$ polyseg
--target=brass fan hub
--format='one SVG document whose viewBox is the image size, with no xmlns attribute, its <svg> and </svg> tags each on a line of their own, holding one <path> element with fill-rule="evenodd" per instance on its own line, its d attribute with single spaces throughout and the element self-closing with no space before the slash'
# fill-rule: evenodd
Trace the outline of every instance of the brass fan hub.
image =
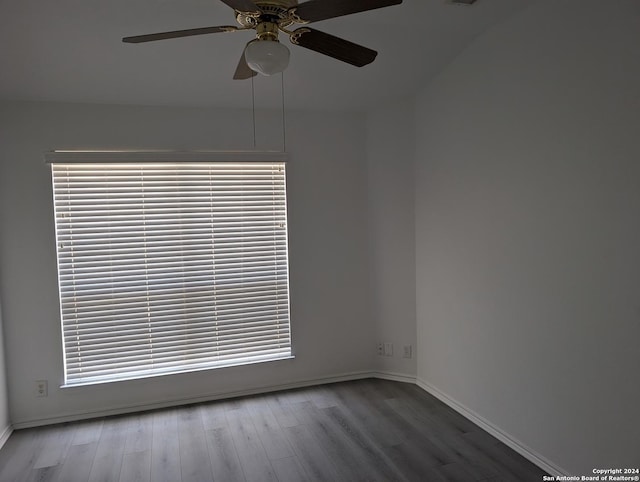
<svg viewBox="0 0 640 482">
<path fill-rule="evenodd" d="M 260 24 L 264 22 L 276 23 L 279 27 L 285 27 L 291 25 L 294 21 L 289 9 L 298 5 L 298 0 L 259 0 L 254 2 L 257 6 L 261 9 L 262 13 L 237 12 L 236 19 L 239 24 L 245 28 L 255 28 Z"/>
<path fill-rule="evenodd" d="M 278 30 L 279 32 L 278 24 L 272 22 L 268 22 L 260 22 L 256 27 L 256 35 L 259 40 L 265 40 L 278 41 Z"/>
</svg>

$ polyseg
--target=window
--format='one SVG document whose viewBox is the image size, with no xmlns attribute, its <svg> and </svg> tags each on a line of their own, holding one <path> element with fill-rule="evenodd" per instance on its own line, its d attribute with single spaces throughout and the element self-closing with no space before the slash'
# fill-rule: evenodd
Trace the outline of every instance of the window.
<svg viewBox="0 0 640 482">
<path fill-rule="evenodd" d="M 58 271 L 64 358 L 65 385 L 77 385 L 236 365 L 291 357 L 289 306 L 285 164 L 281 162 L 95 162 L 91 153 L 55 153 L 51 154 L 56 230 Z M 141 157 L 133 153 L 114 155 L 116 159 Z M 168 157 L 159 153 L 151 158 Z M 76 162 L 59 162 L 67 158 Z"/>
</svg>

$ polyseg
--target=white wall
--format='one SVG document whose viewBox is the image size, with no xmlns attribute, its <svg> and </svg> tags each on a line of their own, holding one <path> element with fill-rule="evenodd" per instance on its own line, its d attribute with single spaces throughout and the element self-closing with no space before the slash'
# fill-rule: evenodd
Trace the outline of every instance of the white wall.
<svg viewBox="0 0 640 482">
<path fill-rule="evenodd" d="M 6 372 L 6 363 L 4 353 L 3 331 L 2 312 L 2 308 L 0 305 L 0 449 L 8 437 L 11 427 L 8 403 Z"/>
<path fill-rule="evenodd" d="M 386 106 L 379 106 L 367 116 L 367 143 L 370 264 L 371 278 L 370 282 L 371 294 L 370 308 L 376 342 L 393 343 L 393 356 L 375 356 L 373 364 L 378 371 L 406 376 L 416 377 L 415 254 L 413 174 L 414 149 L 415 145 L 414 132 L 415 127 L 413 105 L 407 100 Z M 411 346 L 411 358 L 404 358 L 403 347 Z"/>
<path fill-rule="evenodd" d="M 58 304 L 50 170 L 43 160 L 43 151 L 59 148 L 92 148 L 245 149 L 252 147 L 251 112 L 186 108 L 136 107 L 31 103 L 0 104 L 0 232 L 0 294 L 2 298 L 7 352 L 10 408 L 13 424 L 24 424 L 58 417 L 171 400 L 184 400 L 370 370 L 373 341 L 367 304 L 367 199 L 364 116 L 357 114 L 287 113 L 287 144 L 291 159 L 288 167 L 291 304 L 295 360 L 71 389 L 58 389 L 63 380 Z M 259 149 L 280 149 L 282 140 L 280 113 L 259 113 L 257 128 Z M 49 397 L 35 398 L 34 380 L 49 380 Z"/>
<path fill-rule="evenodd" d="M 484 418 L 565 471 L 588 476 L 593 468 L 640 467 L 640 366 L 637 359 L 640 336 L 640 42 L 640 3 L 635 0 L 544 0 L 479 38 L 420 95 L 417 106 L 416 230 L 417 260 L 418 377 Z"/>
</svg>

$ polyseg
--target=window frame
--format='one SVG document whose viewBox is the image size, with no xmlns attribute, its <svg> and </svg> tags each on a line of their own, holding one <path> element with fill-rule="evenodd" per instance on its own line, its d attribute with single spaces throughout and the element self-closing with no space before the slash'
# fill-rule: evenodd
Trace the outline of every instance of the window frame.
<svg viewBox="0 0 640 482">
<path fill-rule="evenodd" d="M 286 165 L 289 159 L 287 153 L 272 151 L 205 151 L 187 152 L 158 150 L 154 151 L 106 150 L 87 151 L 71 150 L 58 150 L 45 153 L 45 161 L 50 164 L 104 164 L 111 163 L 130 164 L 159 163 L 184 164 L 193 163 L 282 163 Z M 133 376 L 111 376 L 101 379 L 89 379 L 69 380 L 67 368 L 67 356 L 65 352 L 65 332 L 62 305 L 58 250 L 56 246 L 56 272 L 58 279 L 58 299 L 60 303 L 60 332 L 63 346 L 64 381 L 60 388 L 74 387 L 139 379 L 207 370 L 291 359 L 295 358 L 292 333 L 290 289 L 289 285 L 290 275 L 288 213 L 287 177 L 284 173 L 284 199 L 285 219 L 286 289 L 287 317 L 289 352 L 288 354 L 262 360 L 258 359 L 246 361 L 232 360 L 228 363 L 209 366 L 190 367 L 183 365 L 172 370 L 137 374 Z M 52 189 L 55 198 L 53 173 L 52 169 Z M 56 217 L 56 206 L 54 197 L 53 213 Z M 59 242 L 56 228 L 55 241 Z"/>
</svg>

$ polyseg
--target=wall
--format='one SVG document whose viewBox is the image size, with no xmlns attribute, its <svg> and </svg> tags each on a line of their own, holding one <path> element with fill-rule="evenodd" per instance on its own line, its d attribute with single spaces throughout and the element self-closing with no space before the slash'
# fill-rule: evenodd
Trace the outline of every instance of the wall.
<svg viewBox="0 0 640 482">
<path fill-rule="evenodd" d="M 424 386 L 440 392 L 488 421 L 562 471 L 590 475 L 593 468 L 640 467 L 640 393 L 638 353 L 640 334 L 640 142 L 640 3 L 635 0 L 544 0 L 480 37 L 420 94 L 417 105 L 416 227 L 418 350 L 418 376 Z"/>
<path fill-rule="evenodd" d="M 393 343 L 393 356 L 375 356 L 373 365 L 378 371 L 401 376 L 416 377 L 415 257 L 414 214 L 413 177 L 414 140 L 414 115 L 412 103 L 407 100 L 386 106 L 379 106 L 367 116 L 367 145 L 370 261 L 371 315 L 377 342 Z M 404 348 L 408 344 L 411 348 L 411 358 L 404 358 Z"/>
<path fill-rule="evenodd" d="M 367 302 L 367 245 L 365 132 L 362 114 L 287 113 L 287 150 L 291 156 L 288 171 L 291 306 L 295 360 L 100 385 L 92 387 L 58 389 L 63 380 L 50 172 L 43 160 L 43 152 L 58 148 L 83 148 L 246 149 L 252 147 L 251 111 L 220 111 L 190 108 L 137 107 L 32 103 L 9 103 L 0 105 L 0 129 L 3 139 L 0 148 L 0 266 L 0 293 L 3 303 L 8 369 L 10 411 L 14 424 L 20 426 L 41 423 L 64 417 L 175 400 L 187 400 L 370 371 L 373 344 Z M 281 113 L 258 112 L 257 149 L 282 149 Z M 49 380 L 49 397 L 35 398 L 34 380 Z"/>
<path fill-rule="evenodd" d="M 0 448 L 3 446 L 11 432 L 11 427 L 8 403 L 6 372 L 6 363 L 4 353 L 3 333 L 2 308 L 0 305 Z"/>
</svg>

